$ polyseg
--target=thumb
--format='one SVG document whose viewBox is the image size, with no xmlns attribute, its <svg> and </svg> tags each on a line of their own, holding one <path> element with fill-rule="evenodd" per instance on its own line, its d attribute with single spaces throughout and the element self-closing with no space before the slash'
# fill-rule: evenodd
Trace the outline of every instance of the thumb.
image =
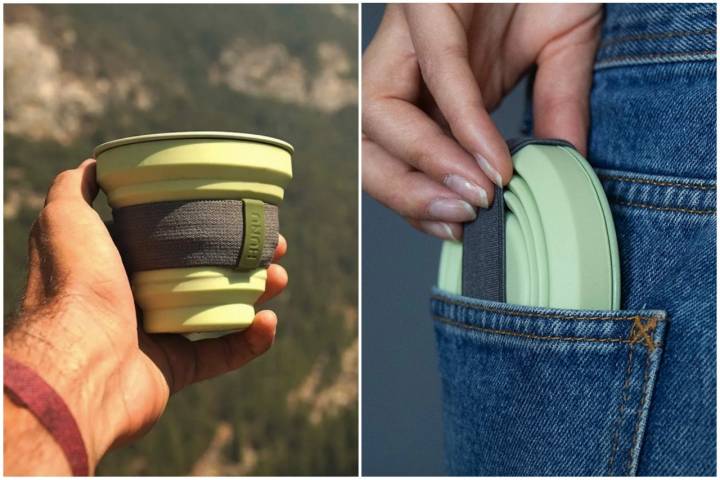
<svg viewBox="0 0 720 480">
<path fill-rule="evenodd" d="M 83 201 L 90 206 L 98 193 L 98 187 L 96 179 L 96 161 L 93 159 L 86 159 L 77 168 L 64 171 L 55 177 L 46 197 L 46 205 L 52 201 L 63 199 L 77 201 Z"/>
<path fill-rule="evenodd" d="M 570 142 L 585 156 L 587 149 L 587 136 L 590 123 L 589 112 L 589 98 L 592 81 L 594 59 L 599 40 L 601 17 L 593 17 L 580 25 L 570 33 L 553 41 L 543 48 L 538 57 L 538 64 L 533 93 L 534 132 L 538 138 L 559 138 Z"/>
</svg>

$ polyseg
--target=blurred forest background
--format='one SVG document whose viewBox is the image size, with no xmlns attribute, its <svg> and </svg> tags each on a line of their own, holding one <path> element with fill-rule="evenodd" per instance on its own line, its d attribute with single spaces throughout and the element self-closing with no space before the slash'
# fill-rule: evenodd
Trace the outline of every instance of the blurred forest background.
<svg viewBox="0 0 720 480">
<path fill-rule="evenodd" d="M 99 475 L 355 475 L 357 471 L 357 29 L 357 6 L 351 5 L 5 5 L 4 55 L 5 263 L 5 318 L 12 314 L 24 285 L 27 235 L 53 176 L 87 158 L 96 144 L 131 135 L 178 130 L 223 130 L 263 134 L 287 140 L 295 146 L 294 176 L 281 211 L 281 231 L 288 239 L 289 251 L 283 262 L 291 277 L 288 289 L 270 305 L 279 314 L 278 340 L 269 353 L 235 373 L 196 385 L 174 396 L 159 423 L 141 441 L 111 453 L 100 463 Z M 102 194 L 95 204 L 104 217 L 110 215 Z"/>
</svg>

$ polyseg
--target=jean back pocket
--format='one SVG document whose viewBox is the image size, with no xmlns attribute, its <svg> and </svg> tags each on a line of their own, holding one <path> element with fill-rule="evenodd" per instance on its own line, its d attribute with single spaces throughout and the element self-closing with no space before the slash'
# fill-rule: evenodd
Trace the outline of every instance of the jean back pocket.
<svg viewBox="0 0 720 480">
<path fill-rule="evenodd" d="M 435 289 L 431 304 L 435 325 L 444 400 L 445 439 L 449 474 L 469 475 L 632 475 L 636 471 L 647 416 L 663 347 L 666 313 L 660 310 L 582 311 L 518 306 L 451 295 Z"/>
</svg>

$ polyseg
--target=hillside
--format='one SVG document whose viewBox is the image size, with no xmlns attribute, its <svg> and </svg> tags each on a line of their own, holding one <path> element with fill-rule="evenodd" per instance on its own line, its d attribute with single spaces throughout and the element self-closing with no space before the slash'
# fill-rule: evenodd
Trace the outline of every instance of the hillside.
<svg viewBox="0 0 720 480">
<path fill-rule="evenodd" d="M 5 318 L 11 316 L 24 284 L 27 235 L 52 178 L 62 169 L 72 167 L 88 156 L 96 144 L 123 136 L 178 130 L 228 130 L 275 136 L 295 145 L 294 178 L 281 211 L 281 232 L 288 238 L 289 250 L 283 262 L 291 277 L 287 290 L 271 305 L 279 314 L 278 340 L 267 355 L 238 372 L 193 386 L 172 398 L 166 414 L 143 440 L 109 454 L 97 472 L 106 475 L 285 475 L 337 475 L 357 473 L 357 7 L 341 5 L 14 5 L 5 7 L 5 199 L 4 214 L 5 236 Z M 110 213 L 101 194 L 95 206 L 106 217 Z"/>
</svg>

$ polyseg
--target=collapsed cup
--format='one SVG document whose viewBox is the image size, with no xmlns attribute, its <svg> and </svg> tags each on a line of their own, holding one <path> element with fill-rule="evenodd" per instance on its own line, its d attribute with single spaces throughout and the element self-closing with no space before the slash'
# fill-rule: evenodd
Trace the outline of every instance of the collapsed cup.
<svg viewBox="0 0 720 480">
<path fill-rule="evenodd" d="M 95 148 L 94 155 L 97 161 L 97 179 L 113 211 L 113 234 L 128 272 L 135 300 L 143 312 L 143 328 L 150 333 L 224 332 L 245 329 L 252 323 L 255 313 L 254 304 L 266 288 L 267 270 L 278 240 L 278 207 L 283 200 L 285 188 L 292 178 L 291 157 L 294 149 L 288 143 L 269 137 L 229 132 L 176 132 L 130 137 L 105 143 Z"/>
</svg>

